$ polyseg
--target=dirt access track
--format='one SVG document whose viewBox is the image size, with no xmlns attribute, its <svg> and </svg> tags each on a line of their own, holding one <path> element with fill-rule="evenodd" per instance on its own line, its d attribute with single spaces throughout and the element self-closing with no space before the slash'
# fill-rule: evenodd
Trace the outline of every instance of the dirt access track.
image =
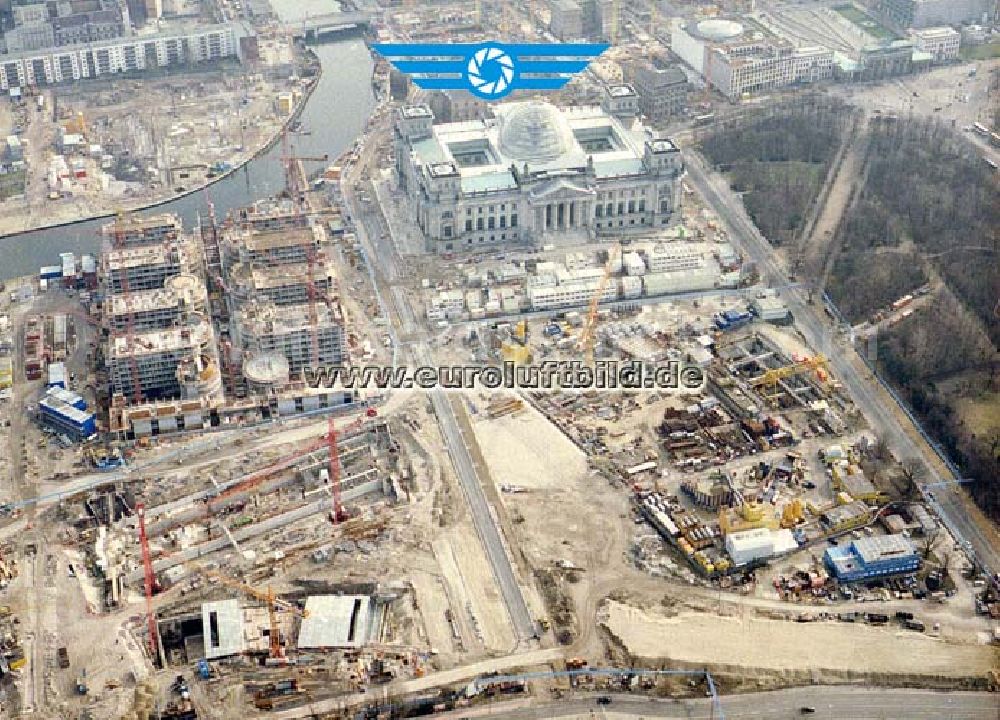
<svg viewBox="0 0 1000 720">
<path fill-rule="evenodd" d="M 610 600 L 602 609 L 602 623 L 634 657 L 653 663 L 669 660 L 681 665 L 716 668 L 724 672 L 771 672 L 784 675 L 803 671 L 828 675 L 829 679 L 868 676 L 932 676 L 949 679 L 984 678 L 998 667 L 998 649 L 989 645 L 954 644 L 892 625 L 880 628 L 865 625 L 836 622 L 799 623 L 755 617 L 749 609 L 737 618 L 685 610 L 671 616 L 639 609 Z"/>
</svg>

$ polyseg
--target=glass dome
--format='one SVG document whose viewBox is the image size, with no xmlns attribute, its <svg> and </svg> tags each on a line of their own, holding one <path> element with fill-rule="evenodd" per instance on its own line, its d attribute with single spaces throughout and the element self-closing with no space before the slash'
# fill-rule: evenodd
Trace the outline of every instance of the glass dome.
<svg viewBox="0 0 1000 720">
<path fill-rule="evenodd" d="M 507 158 L 527 162 L 544 162 L 556 159 L 570 148 L 569 131 L 556 108 L 545 103 L 531 102 L 511 109 L 502 116 L 499 138 L 500 150 Z"/>
</svg>

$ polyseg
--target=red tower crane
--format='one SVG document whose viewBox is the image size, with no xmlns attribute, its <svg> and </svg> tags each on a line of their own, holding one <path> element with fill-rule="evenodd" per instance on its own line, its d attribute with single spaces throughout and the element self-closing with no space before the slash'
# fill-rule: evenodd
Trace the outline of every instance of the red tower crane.
<svg viewBox="0 0 1000 720">
<path fill-rule="evenodd" d="M 139 534 L 144 570 L 144 588 L 146 603 L 146 609 L 151 657 L 155 660 L 158 656 L 157 630 L 155 616 L 153 608 L 152 599 L 156 583 L 149 548 L 145 522 L 145 509 L 143 503 L 137 503 L 136 510 L 139 522 Z"/>
<path fill-rule="evenodd" d="M 329 417 L 327 438 L 329 451 L 329 474 L 333 504 L 330 520 L 335 524 L 347 519 L 347 515 L 342 505 L 341 496 L 341 464 L 337 442 L 337 436 L 333 418 Z M 364 420 L 359 418 L 360 423 Z"/>
</svg>

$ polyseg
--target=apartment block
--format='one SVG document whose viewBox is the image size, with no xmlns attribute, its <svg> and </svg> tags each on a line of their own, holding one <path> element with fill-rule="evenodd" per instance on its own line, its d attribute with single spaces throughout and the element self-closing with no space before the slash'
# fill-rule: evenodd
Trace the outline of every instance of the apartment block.
<svg viewBox="0 0 1000 720">
<path fill-rule="evenodd" d="M 79 44 L 23 51 L 0 56 L 0 90 L 16 87 L 48 85 L 132 72 L 213 61 L 231 57 L 239 59 L 239 39 L 244 33 L 237 24 L 197 25 L 187 30 L 179 30 L 175 33 L 99 39 Z"/>
</svg>

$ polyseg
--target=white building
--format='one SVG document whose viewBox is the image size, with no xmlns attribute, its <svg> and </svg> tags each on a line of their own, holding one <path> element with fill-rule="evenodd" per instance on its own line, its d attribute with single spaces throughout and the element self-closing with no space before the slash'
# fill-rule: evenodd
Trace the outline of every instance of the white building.
<svg viewBox="0 0 1000 720">
<path fill-rule="evenodd" d="M 532 310 L 542 310 L 554 308 L 587 305 L 601 286 L 604 273 L 602 269 L 586 269 L 573 272 L 561 268 L 554 271 L 531 276 L 527 284 L 527 294 Z M 618 297 L 618 286 L 614 283 L 607 283 L 601 294 L 601 301 L 611 301 Z"/>
<path fill-rule="evenodd" d="M 916 50 L 931 54 L 936 62 L 942 62 L 959 58 L 961 34 L 951 27 L 933 27 L 922 29 L 913 30 L 911 36 Z"/>
<path fill-rule="evenodd" d="M 741 22 L 722 18 L 715 18 L 696 22 L 674 24 L 671 34 L 672 49 L 680 58 L 730 99 L 738 99 L 746 93 L 764 92 L 796 83 L 811 83 L 831 78 L 833 70 L 833 51 L 822 47 L 795 47 L 786 40 L 765 34 L 756 29 L 747 29 Z"/>
<path fill-rule="evenodd" d="M 731 99 L 738 99 L 745 95 L 768 91 L 795 84 L 807 84 L 833 78 L 833 51 L 822 47 L 801 47 L 797 48 L 770 49 L 757 55 L 745 55 L 733 49 L 714 48 L 710 54 L 707 80 L 721 92 Z"/>
<path fill-rule="evenodd" d="M 786 529 L 774 531 L 767 528 L 760 528 L 734 533 L 729 533 L 725 539 L 725 546 L 733 561 L 734 565 L 740 566 L 756 560 L 765 559 L 774 555 L 792 550 L 799 547 L 791 531 Z"/>
<path fill-rule="evenodd" d="M 645 274 L 647 269 L 644 261 L 641 255 L 637 252 L 632 251 L 624 254 L 622 260 L 625 274 L 631 276 L 640 276 Z"/>
<path fill-rule="evenodd" d="M 656 273 L 698 269 L 706 264 L 707 253 L 706 246 L 700 243 L 692 243 L 679 242 L 675 243 L 658 243 L 644 251 L 646 262 L 650 272 Z"/>
<path fill-rule="evenodd" d="M 205 62 L 230 57 L 239 57 L 239 39 L 244 32 L 235 24 L 197 25 L 187 30 L 153 35 L 139 35 L 80 45 L 64 46 L 2 56 L 0 63 L 0 90 L 29 85 L 47 85 L 126 72 Z"/>
<path fill-rule="evenodd" d="M 485 244 L 536 241 L 550 234 L 615 235 L 670 224 L 679 208 L 683 164 L 679 150 L 669 139 L 656 139 L 636 120 L 623 121 L 597 107 L 561 108 L 540 101 L 498 104 L 491 120 L 435 125 L 428 106 L 406 106 L 397 116 L 395 144 L 399 179 L 416 208 L 416 222 L 424 233 L 429 250 L 445 252 L 475 248 Z"/>
</svg>

